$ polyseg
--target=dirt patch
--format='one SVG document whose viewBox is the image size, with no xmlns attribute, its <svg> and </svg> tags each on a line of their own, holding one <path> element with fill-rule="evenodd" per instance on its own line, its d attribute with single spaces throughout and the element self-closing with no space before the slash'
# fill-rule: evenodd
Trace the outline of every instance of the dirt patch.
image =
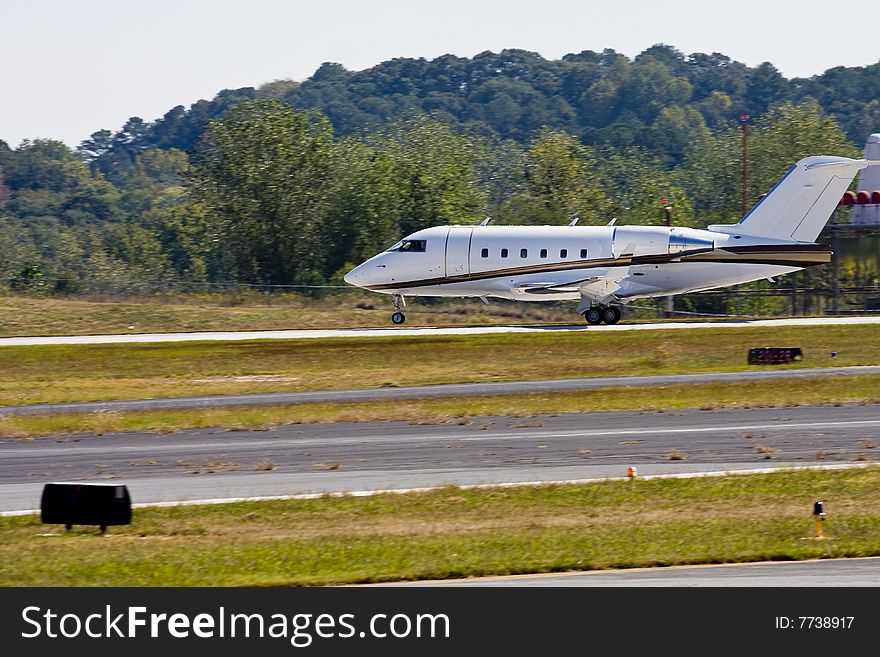
<svg viewBox="0 0 880 657">
<path fill-rule="evenodd" d="M 246 375 L 234 376 L 218 376 L 194 379 L 190 379 L 188 383 L 199 383 L 210 384 L 234 382 L 239 383 L 253 382 L 258 383 L 280 383 L 301 381 L 302 377 L 293 377 L 282 375 Z"/>
</svg>

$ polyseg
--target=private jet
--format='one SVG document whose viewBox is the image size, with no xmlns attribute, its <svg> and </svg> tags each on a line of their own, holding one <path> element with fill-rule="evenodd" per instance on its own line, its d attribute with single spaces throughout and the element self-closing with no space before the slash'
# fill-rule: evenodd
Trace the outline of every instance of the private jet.
<svg viewBox="0 0 880 657">
<path fill-rule="evenodd" d="M 831 261 L 831 247 L 814 242 L 858 171 L 877 162 L 832 156 L 812 156 L 798 161 L 764 197 L 736 224 L 709 225 L 707 229 L 632 225 L 578 226 L 576 219 L 564 226 L 492 226 L 485 220 L 477 226 L 437 226 L 417 231 L 351 270 L 343 279 L 351 285 L 393 296 L 393 324 L 404 324 L 405 296 L 477 297 L 488 303 L 489 297 L 526 301 L 578 300 L 577 312 L 591 325 L 617 323 L 622 315 L 619 307 L 637 299 L 692 293 L 775 277 Z"/>
</svg>

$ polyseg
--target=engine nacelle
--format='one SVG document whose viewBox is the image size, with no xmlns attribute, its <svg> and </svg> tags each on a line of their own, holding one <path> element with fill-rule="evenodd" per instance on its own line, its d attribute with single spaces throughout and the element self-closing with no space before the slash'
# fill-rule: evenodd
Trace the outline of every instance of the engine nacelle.
<svg viewBox="0 0 880 657">
<path fill-rule="evenodd" d="M 672 233 L 669 235 L 668 250 L 668 254 L 673 257 L 679 257 L 692 254 L 711 251 L 715 249 L 715 244 L 713 240 L 706 239 L 699 237 L 681 234 Z"/>
</svg>

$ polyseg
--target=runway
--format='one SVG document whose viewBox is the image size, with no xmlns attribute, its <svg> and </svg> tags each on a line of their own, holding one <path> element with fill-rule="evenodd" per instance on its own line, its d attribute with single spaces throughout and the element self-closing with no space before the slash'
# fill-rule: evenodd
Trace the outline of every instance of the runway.
<svg viewBox="0 0 880 657">
<path fill-rule="evenodd" d="M 717 471 L 814 464 L 835 465 L 874 462 L 880 430 L 880 404 L 781 408 L 729 409 L 709 411 L 588 413 L 515 419 L 503 417 L 476 418 L 469 424 L 348 423 L 280 426 L 269 431 L 189 430 L 163 435 L 144 432 L 42 438 L 29 441 L 0 438 L 0 511 L 37 509 L 43 484 L 52 481 L 108 481 L 128 484 L 134 503 L 142 503 L 417 488 L 435 486 L 579 480 L 623 476 L 630 465 L 637 466 L 639 475 Z"/>
<path fill-rule="evenodd" d="M 0 347 L 9 346 L 175 342 L 190 341 L 215 341 L 277 339 L 313 339 L 379 337 L 434 336 L 520 333 L 630 331 L 660 330 L 715 329 L 727 328 L 880 324 L 880 316 L 828 317 L 757 320 L 752 321 L 738 320 L 686 322 L 632 323 L 590 326 L 581 324 L 571 325 L 542 325 L 450 327 L 400 327 L 353 329 L 210 332 L 74 336 L 22 337 L 0 338 Z"/>
<path fill-rule="evenodd" d="M 859 587 L 880 585 L 880 557 L 839 559 L 790 562 L 772 562 L 748 564 L 647 568 L 569 573 L 477 578 L 395 584 L 391 586 L 425 586 L 456 587 L 465 586 L 498 587 L 676 587 Z"/>
</svg>

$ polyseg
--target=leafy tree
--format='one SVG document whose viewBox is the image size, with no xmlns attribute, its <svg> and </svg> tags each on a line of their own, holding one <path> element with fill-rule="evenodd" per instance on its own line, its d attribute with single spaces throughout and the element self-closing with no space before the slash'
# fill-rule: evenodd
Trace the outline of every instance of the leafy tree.
<svg viewBox="0 0 880 657">
<path fill-rule="evenodd" d="M 602 164 L 599 173 L 603 188 L 614 204 L 609 215 L 619 218 L 621 224 L 654 225 L 665 225 L 665 206 L 672 206 L 672 224 L 678 226 L 696 226 L 692 203 L 685 191 L 670 172 L 665 169 L 663 161 L 651 151 L 641 148 L 632 148 L 624 150 L 606 149 L 597 155 Z"/>
<path fill-rule="evenodd" d="M 785 103 L 776 106 L 758 120 L 750 130 L 750 176 L 748 192 L 749 202 L 754 203 L 761 194 L 766 193 L 794 162 L 809 155 L 822 154 L 858 156 L 858 152 L 831 118 L 824 114 L 816 101 L 807 100 L 799 104 Z M 677 175 L 692 199 L 697 212 L 705 217 L 706 223 L 733 221 L 738 220 L 740 213 L 742 157 L 740 128 L 734 127 L 694 143 Z"/>
<path fill-rule="evenodd" d="M 189 170 L 189 158 L 185 152 L 173 148 L 168 150 L 156 149 L 149 149 L 138 155 L 133 165 L 120 183 L 124 192 L 120 204 L 135 216 L 146 212 L 153 207 L 171 207 L 183 202 L 185 178 Z"/>
<path fill-rule="evenodd" d="M 855 133 L 863 138 L 871 134 L 880 132 L 880 99 L 875 98 L 866 104 L 858 117 L 853 121 Z"/>
<path fill-rule="evenodd" d="M 123 184 L 115 177 L 129 168 L 140 152 L 153 148 L 176 148 L 191 153 L 209 121 L 221 118 L 232 106 L 258 97 L 282 101 L 301 110 L 317 110 L 327 116 L 340 136 L 380 132 L 414 112 L 427 114 L 458 129 L 485 136 L 528 143 L 534 131 L 545 126 L 579 135 L 589 144 L 657 148 L 651 128 L 665 107 L 698 108 L 710 128 L 719 129 L 742 113 L 759 115 L 783 101 L 798 103 L 812 96 L 857 144 L 864 139 L 873 119 L 871 102 L 880 97 L 880 63 L 865 67 L 836 67 L 810 79 L 787 80 L 769 62 L 751 68 L 720 53 L 693 53 L 687 56 L 669 45 L 657 44 L 631 59 L 610 49 L 566 55 L 561 60 L 546 60 L 536 53 L 516 49 L 480 53 L 471 59 L 445 55 L 434 60 L 397 58 L 362 71 L 349 71 L 338 63 L 326 62 L 306 81 L 275 80 L 258 88 L 224 89 L 214 99 L 198 101 L 188 108 L 179 105 L 151 124 L 135 117 L 115 134 L 99 131 L 80 146 L 83 155 L 117 185 Z M 673 164 L 679 160 L 679 154 L 665 153 Z"/>
<path fill-rule="evenodd" d="M 327 246 L 325 271 L 330 275 L 342 269 L 348 270 L 347 264 L 361 262 L 396 242 L 401 235 L 401 212 L 404 201 L 403 190 L 397 182 L 394 162 L 389 154 L 371 147 L 356 139 L 346 138 L 336 146 L 329 176 L 332 181 L 326 218 L 322 225 L 323 243 Z"/>
<path fill-rule="evenodd" d="M 9 208 L 12 213 L 20 217 L 54 215 L 69 224 L 115 219 L 119 217 L 117 205 L 119 198 L 118 190 L 99 174 L 93 174 L 83 160 L 61 142 L 52 140 L 24 141 L 19 148 L 4 155 L 2 163 L 10 193 Z"/>
<path fill-rule="evenodd" d="M 747 77 L 750 69 L 742 63 L 733 61 L 728 57 L 720 53 L 707 54 L 703 53 L 693 53 L 687 59 L 687 77 L 693 86 L 693 99 L 698 100 L 707 98 L 715 92 L 724 94 L 730 98 L 740 100 L 746 95 Z"/>
<path fill-rule="evenodd" d="M 733 101 L 729 95 L 720 91 L 712 91 L 708 96 L 704 98 L 696 104 L 696 108 L 701 112 L 708 127 L 713 128 L 723 127 L 727 123 L 731 121 L 733 117 Z"/>
<path fill-rule="evenodd" d="M 543 129 L 534 135 L 525 158 L 525 191 L 511 199 L 507 212 L 509 217 L 524 223 L 562 223 L 578 217 L 585 223 L 607 223 L 611 203 L 595 179 L 595 160 L 592 150 L 578 141 L 576 137 L 566 133 Z"/>
<path fill-rule="evenodd" d="M 687 60 L 685 56 L 682 52 L 670 45 L 661 43 L 651 46 L 636 56 L 634 60 L 637 63 L 642 63 L 648 60 L 653 60 L 661 64 L 668 70 L 675 75 L 679 76 L 687 74 Z"/>
<path fill-rule="evenodd" d="M 825 114 L 815 100 L 808 99 L 797 105 L 787 102 L 776 106 L 758 119 L 750 141 L 750 194 L 754 197 L 767 192 L 794 162 L 806 156 L 819 154 L 860 157 L 859 150 L 852 145 L 831 117 Z"/>
<path fill-rule="evenodd" d="M 696 108 L 673 105 L 661 109 L 657 118 L 653 123 L 650 142 L 652 146 L 657 152 L 665 155 L 667 161 L 674 163 L 681 163 L 690 149 L 707 138 L 709 132 L 702 114 Z"/>
<path fill-rule="evenodd" d="M 10 279 L 9 285 L 12 290 L 33 295 L 41 296 L 49 292 L 50 288 L 44 272 L 40 264 L 34 263 L 27 263 L 17 274 Z"/>
<path fill-rule="evenodd" d="M 228 253 L 235 266 L 235 273 L 240 280 L 255 282 L 289 283 L 320 282 L 324 252 L 321 236 L 321 220 L 326 204 L 327 173 L 332 159 L 332 128 L 325 117 L 299 112 L 280 102 L 271 100 L 253 100 L 234 107 L 222 120 L 212 122 L 202 138 L 194 163 L 191 187 L 197 199 L 205 206 L 218 248 Z"/>
<path fill-rule="evenodd" d="M 582 95 L 580 99 L 581 111 L 588 125 L 599 127 L 607 125 L 613 120 L 618 111 L 619 102 L 619 85 L 610 79 L 604 78 L 593 83 Z"/>
<path fill-rule="evenodd" d="M 115 224 L 109 229 L 107 255 L 113 260 L 128 264 L 123 269 L 133 270 L 137 273 L 134 278 L 139 279 L 146 283 L 150 283 L 161 280 L 169 275 L 168 258 L 163 249 L 162 244 L 153 231 L 134 223 Z"/>
<path fill-rule="evenodd" d="M 288 94 L 294 91 L 300 86 L 299 82 L 287 79 L 283 79 L 266 83 L 257 88 L 255 96 L 258 98 L 264 98 L 281 101 Z"/>
<path fill-rule="evenodd" d="M 204 206 L 190 199 L 172 207 L 154 208 L 146 213 L 147 226 L 155 237 L 167 262 L 167 270 L 172 277 L 181 281 L 202 282 L 213 281 L 224 282 L 235 278 L 236 274 L 233 266 L 221 258 L 224 254 L 217 246 Z"/>
<path fill-rule="evenodd" d="M 399 186 L 400 200 L 400 232 L 404 235 L 432 225 L 467 223 L 486 213 L 486 193 L 477 186 L 475 166 L 477 159 L 476 142 L 467 136 L 455 133 L 450 127 L 422 115 L 413 115 L 410 120 L 394 123 L 377 142 L 377 147 L 387 153 L 392 165 L 393 174 Z"/>
<path fill-rule="evenodd" d="M 0 211 L 1 213 L 7 201 L 11 196 L 11 191 L 5 184 L 5 180 L 2 167 L 0 167 Z"/>
<path fill-rule="evenodd" d="M 752 114 L 759 114 L 767 111 L 769 107 L 784 99 L 787 91 L 787 82 L 775 67 L 768 62 L 764 62 L 747 74 L 746 81 L 745 100 L 747 110 Z"/>
<path fill-rule="evenodd" d="M 86 160 L 90 162 L 96 160 L 110 152 L 114 146 L 113 133 L 109 130 L 103 129 L 93 133 L 88 140 L 83 141 L 77 150 Z"/>
<path fill-rule="evenodd" d="M 652 57 L 647 59 L 637 60 L 630 68 L 630 72 L 625 81 L 620 87 L 619 103 L 645 123 L 652 123 L 664 107 L 683 105 L 690 101 L 693 88 L 686 78 L 675 76 L 664 63 Z"/>
</svg>

